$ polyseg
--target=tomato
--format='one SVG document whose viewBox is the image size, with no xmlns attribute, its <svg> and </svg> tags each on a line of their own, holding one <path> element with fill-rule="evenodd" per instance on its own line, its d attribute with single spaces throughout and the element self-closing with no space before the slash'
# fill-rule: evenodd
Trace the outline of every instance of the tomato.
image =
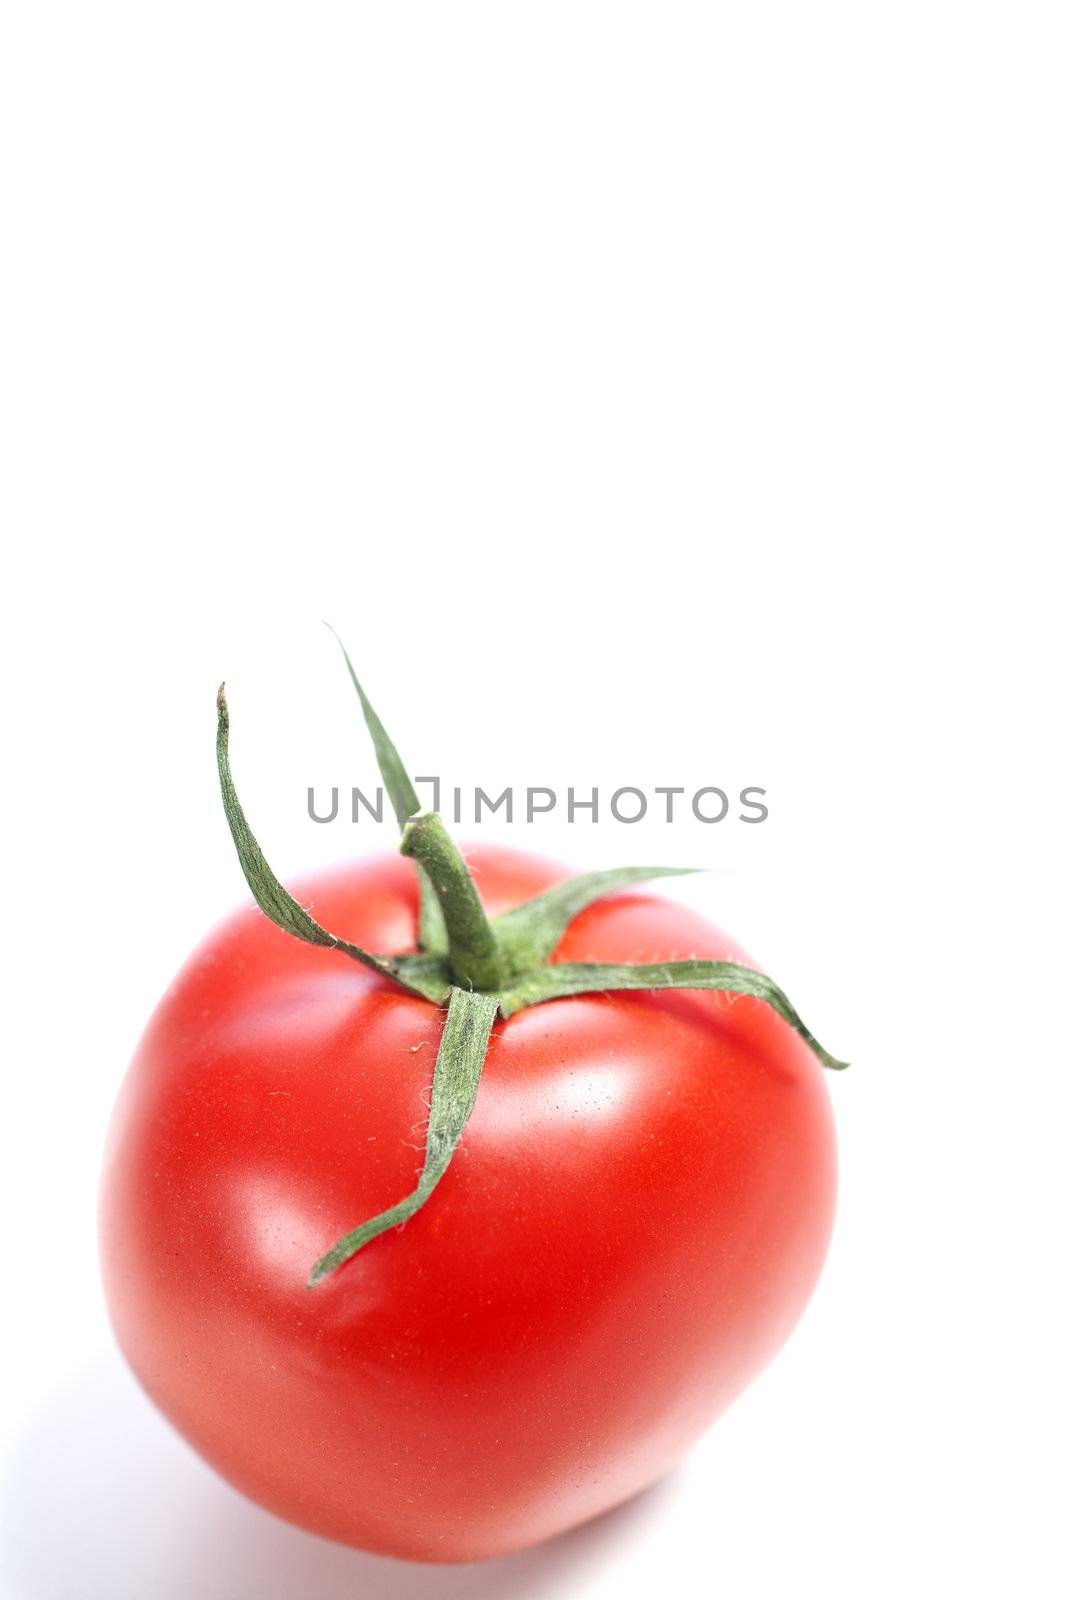
<svg viewBox="0 0 1067 1600">
<path fill-rule="evenodd" d="M 109 1140 L 100 1224 L 106 1292 L 117 1338 L 140 1382 L 186 1438 L 224 1477 L 270 1510 L 321 1535 L 398 1557 L 455 1562 L 495 1556 L 549 1537 L 622 1501 L 662 1473 L 750 1382 L 782 1344 L 810 1296 L 829 1242 L 835 1191 L 834 1137 L 821 1068 L 803 1041 L 771 1008 L 752 997 L 690 991 L 591 994 L 552 1000 L 495 1023 L 474 1112 L 431 1203 L 308 1290 L 307 1267 L 349 1229 L 410 1191 L 420 1172 L 431 1076 L 445 1013 L 336 952 L 300 944 L 250 908 L 227 920 L 192 957 L 158 1007 L 125 1080 Z M 689 910 L 641 891 L 595 901 L 569 925 L 554 961 L 647 962 L 695 957 L 745 961 L 732 941 Z M 388 954 L 416 947 L 417 885 L 411 861 L 376 857 L 303 882 L 297 898 L 338 935 Z M 481 846 L 466 855 L 491 916 L 537 894 L 565 874 L 523 853 Z"/>
</svg>

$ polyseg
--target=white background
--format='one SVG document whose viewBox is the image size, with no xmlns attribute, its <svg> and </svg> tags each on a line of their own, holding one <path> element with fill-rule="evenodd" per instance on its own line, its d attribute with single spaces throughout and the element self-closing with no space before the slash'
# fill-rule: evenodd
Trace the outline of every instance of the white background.
<svg viewBox="0 0 1067 1600">
<path fill-rule="evenodd" d="M 5 1600 L 413 1600 L 713 1594 L 731 1600 L 1062 1593 L 1062 1324 L 1057 1317 L 1067 1105 L 1062 1016 L 1062 582 L 1065 313 L 1063 9 L 1055 4 L 316 4 L 57 5 L 5 7 L 0 57 L 6 693 L 4 1245 Z M 322 616 L 339 626 L 412 767 L 466 783 L 765 785 L 772 813 L 764 827 L 551 822 L 482 830 L 575 863 L 705 862 L 716 870 L 675 890 L 739 934 L 853 1071 L 831 1082 L 843 1156 L 839 1223 L 826 1275 L 801 1328 L 773 1367 L 660 1489 L 589 1529 L 512 1560 L 463 1571 L 397 1565 L 321 1543 L 271 1520 L 220 1484 L 154 1414 L 114 1355 L 97 1285 L 93 1209 L 103 1129 L 123 1069 L 152 1005 L 188 949 L 243 893 L 214 788 L 213 688 L 228 676 L 237 771 L 254 825 L 283 873 L 392 841 L 389 831 L 308 822 L 305 786 L 373 782 L 372 760 Z"/>
</svg>

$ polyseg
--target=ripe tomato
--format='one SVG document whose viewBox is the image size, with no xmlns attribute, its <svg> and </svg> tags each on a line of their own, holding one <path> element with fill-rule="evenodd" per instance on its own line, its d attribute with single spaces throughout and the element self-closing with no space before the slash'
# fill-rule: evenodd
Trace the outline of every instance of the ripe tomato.
<svg viewBox="0 0 1067 1600">
<path fill-rule="evenodd" d="M 107 1296 L 119 1342 L 144 1387 L 190 1442 L 232 1483 L 276 1513 L 320 1534 L 382 1553 L 430 1561 L 465 1561 L 506 1553 L 557 1533 L 612 1506 L 659 1476 L 761 1370 L 789 1334 L 812 1290 L 828 1244 L 836 1188 L 833 1131 L 821 1068 L 800 1037 L 760 1000 L 708 991 L 613 993 L 562 998 L 496 1021 L 476 1104 L 453 1161 L 429 1204 L 308 1291 L 307 1267 L 351 1227 L 411 1190 L 420 1170 L 431 1078 L 444 1012 L 336 953 L 297 943 L 251 908 L 227 920 L 192 957 L 155 1012 L 124 1085 L 111 1133 L 102 1203 L 102 1250 Z M 568 928 L 555 960 L 620 962 L 745 957 L 726 936 L 680 905 L 630 891 L 589 905 Z M 418 891 L 411 861 L 386 856 L 304 882 L 298 898 L 339 935 L 386 953 L 415 947 Z M 564 876 L 543 862 L 502 848 L 476 848 L 467 857 L 490 915 L 528 899 Z"/>
</svg>

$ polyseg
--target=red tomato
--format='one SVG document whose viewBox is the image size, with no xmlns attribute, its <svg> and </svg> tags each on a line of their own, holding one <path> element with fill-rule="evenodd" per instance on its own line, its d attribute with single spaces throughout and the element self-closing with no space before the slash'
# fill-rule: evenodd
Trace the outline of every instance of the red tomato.
<svg viewBox="0 0 1067 1600">
<path fill-rule="evenodd" d="M 495 1026 L 477 1101 L 453 1163 L 425 1208 L 308 1291 L 308 1267 L 343 1234 L 411 1190 L 419 1173 L 432 1070 L 444 1014 L 335 952 L 299 944 L 251 908 L 229 919 L 192 957 L 155 1012 L 125 1083 L 113 1124 L 101 1208 L 106 1292 L 119 1342 L 145 1389 L 201 1454 L 236 1486 L 274 1512 L 322 1535 L 382 1553 L 434 1562 L 490 1558 L 546 1538 L 609 1508 L 661 1475 L 766 1364 L 792 1329 L 813 1288 L 829 1241 L 835 1190 L 834 1139 L 822 1068 L 789 1026 L 760 1000 L 709 992 L 649 992 L 571 997 L 528 1009 Z M 574 920 L 557 952 L 560 960 L 645 962 L 694 956 L 746 960 L 732 941 L 682 906 L 630 891 L 593 904 Z M 344 868 L 301 884 L 299 900 L 337 934 L 386 953 L 414 948 L 417 900 L 412 863 L 392 856 Z M 524 854 L 482 846 L 467 855 L 490 915 L 529 898 L 565 874 Z"/>
</svg>

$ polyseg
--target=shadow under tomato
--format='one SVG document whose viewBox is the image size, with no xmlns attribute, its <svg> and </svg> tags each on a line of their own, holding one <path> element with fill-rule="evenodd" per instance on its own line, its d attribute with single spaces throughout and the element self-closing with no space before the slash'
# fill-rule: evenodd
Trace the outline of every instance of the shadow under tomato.
<svg viewBox="0 0 1067 1600">
<path fill-rule="evenodd" d="M 15 1454 L 4 1495 L 3 1572 L 15 1593 L 26 1600 L 281 1600 L 505 1600 L 529 1600 L 549 1593 L 557 1600 L 580 1592 L 582 1576 L 620 1564 L 671 1494 L 673 1474 L 623 1506 L 566 1535 L 520 1554 L 470 1566 L 434 1566 L 394 1561 L 334 1545 L 292 1528 L 251 1504 L 216 1477 L 173 1432 L 142 1395 L 116 1355 L 100 1361 L 57 1391 L 28 1427 Z"/>
</svg>

